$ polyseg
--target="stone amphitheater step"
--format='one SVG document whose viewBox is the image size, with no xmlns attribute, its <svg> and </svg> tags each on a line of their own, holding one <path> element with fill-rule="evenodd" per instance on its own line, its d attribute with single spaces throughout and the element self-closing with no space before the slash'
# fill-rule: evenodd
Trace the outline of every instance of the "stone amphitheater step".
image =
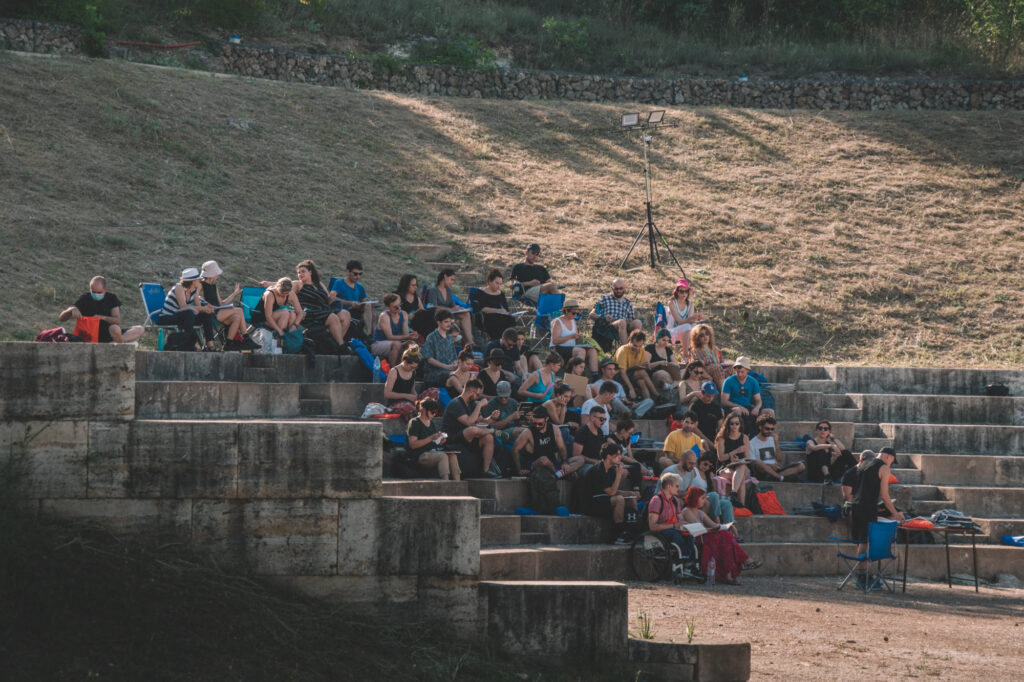
<svg viewBox="0 0 1024 682">
<path fill-rule="evenodd" d="M 857 407 L 849 397 L 849 396 L 843 393 L 823 393 L 822 396 L 822 406 L 828 408 L 848 408 Z"/>
<path fill-rule="evenodd" d="M 899 468 L 893 467 L 891 470 L 892 474 L 895 475 L 900 483 L 906 485 L 922 483 L 923 475 L 921 471 L 915 468 Z"/>
<path fill-rule="evenodd" d="M 972 516 L 995 518 L 1024 518 L 1024 488 L 994 487 L 938 486 L 939 497 L 950 501 L 953 508 Z"/>
<path fill-rule="evenodd" d="M 824 366 L 792 365 L 754 365 L 753 370 L 765 376 L 770 382 L 794 384 L 801 380 L 832 379 Z"/>
<path fill-rule="evenodd" d="M 479 580 L 624 580 L 628 578 L 628 561 L 629 547 L 607 544 L 594 545 L 577 545 L 552 547 L 506 548 L 481 549 Z"/>
<path fill-rule="evenodd" d="M 135 389 L 136 417 L 188 419 L 217 418 L 289 418 L 312 415 L 327 416 L 359 415 L 368 402 L 383 402 L 383 384 L 363 383 L 269 383 L 218 381 L 214 382 L 192 381 L 137 381 Z"/>
<path fill-rule="evenodd" d="M 1024 426 L 985 425 L 912 424 L 900 423 L 881 423 L 880 426 L 884 434 L 899 444 L 899 450 L 918 453 L 953 454 L 965 453 L 983 455 L 1020 456 L 1024 455 Z"/>
<path fill-rule="evenodd" d="M 852 451 L 857 452 L 867 449 L 873 450 L 877 453 L 882 447 L 894 447 L 894 439 L 886 437 L 857 437 L 853 439 Z"/>
<path fill-rule="evenodd" d="M 402 243 L 399 246 L 413 255 L 417 258 L 424 261 L 440 261 L 448 257 L 452 253 L 454 246 L 447 244 L 423 243 Z"/>
<path fill-rule="evenodd" d="M 184 353 L 145 351 L 137 351 L 135 355 L 136 369 L 136 381 L 158 381 L 239 382 L 243 381 L 289 383 L 363 382 L 370 381 L 370 372 L 356 356 L 318 356 L 313 366 L 309 366 L 306 356 L 297 355 L 271 355 L 229 352 L 221 353 Z"/>
<path fill-rule="evenodd" d="M 521 517 L 514 515 L 488 515 L 481 515 L 480 522 L 480 544 L 481 548 L 524 544 L 522 538 Z"/>
<path fill-rule="evenodd" d="M 822 411 L 822 418 L 832 421 L 851 422 L 857 422 L 861 416 L 861 412 L 859 408 L 824 408 Z"/>
<path fill-rule="evenodd" d="M 1011 395 L 1017 396 L 1024 395 L 1024 370 L 954 369 L 882 367 L 828 367 L 828 374 L 842 386 L 842 390 L 849 393 L 985 396 L 987 384 L 1001 383 L 1007 386 Z"/>
<path fill-rule="evenodd" d="M 796 390 L 801 391 L 827 393 L 839 393 L 839 384 L 831 379 L 800 379 L 796 385 Z"/>
<path fill-rule="evenodd" d="M 929 517 L 935 512 L 946 509 L 956 509 L 956 506 L 948 500 L 942 499 L 937 500 L 914 500 L 911 507 L 916 515 L 921 516 Z"/>
<path fill-rule="evenodd" d="M 940 454 L 907 454 L 900 456 L 900 460 L 911 464 L 922 471 L 923 482 L 934 484 L 1001 487 L 1001 486 L 1024 487 L 1024 457 L 1002 457 L 991 455 L 983 455 L 975 456 L 958 454 L 954 455 Z"/>
<path fill-rule="evenodd" d="M 988 540 L 994 543 L 999 543 L 1004 535 L 1019 536 L 1024 534 L 1024 519 L 1012 518 L 980 518 L 974 517 L 974 521 L 981 527 Z"/>
<path fill-rule="evenodd" d="M 448 497 L 453 496 L 469 496 L 469 481 L 444 481 L 437 479 L 408 480 L 388 480 L 382 482 L 382 494 L 386 496 L 398 497 L 413 496 L 411 497 L 434 496 Z"/>
<path fill-rule="evenodd" d="M 523 532 L 521 535 L 519 544 L 524 546 L 535 545 L 545 545 L 549 543 L 549 539 L 547 533 L 537 532 Z"/>
<path fill-rule="evenodd" d="M 854 430 L 855 438 L 876 438 L 885 437 L 877 423 L 857 423 Z"/>
<path fill-rule="evenodd" d="M 872 422 L 934 424 L 1024 425 L 1024 397 L 1005 397 L 942 395 L 868 394 L 850 394 L 850 398 L 862 411 L 864 420 Z"/>
</svg>

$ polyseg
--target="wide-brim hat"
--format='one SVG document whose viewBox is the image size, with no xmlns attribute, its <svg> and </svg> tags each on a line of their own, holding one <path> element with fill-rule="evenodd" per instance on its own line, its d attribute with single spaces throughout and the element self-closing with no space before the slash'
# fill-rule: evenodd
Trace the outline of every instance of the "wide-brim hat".
<svg viewBox="0 0 1024 682">
<path fill-rule="evenodd" d="M 181 281 L 192 281 L 200 279 L 200 274 L 198 270 L 194 267 L 190 267 L 184 269 L 181 273 Z"/>
<path fill-rule="evenodd" d="M 751 370 L 749 359 L 744 356 L 740 356 L 734 361 L 733 366 L 735 368 L 742 367 Z"/>
<path fill-rule="evenodd" d="M 211 260 L 202 264 L 201 274 L 201 278 L 205 279 L 211 277 L 218 276 L 223 273 L 223 270 L 215 260 Z"/>
<path fill-rule="evenodd" d="M 567 299 L 563 304 L 563 310 L 576 309 L 580 309 L 579 303 L 574 299 Z"/>
</svg>

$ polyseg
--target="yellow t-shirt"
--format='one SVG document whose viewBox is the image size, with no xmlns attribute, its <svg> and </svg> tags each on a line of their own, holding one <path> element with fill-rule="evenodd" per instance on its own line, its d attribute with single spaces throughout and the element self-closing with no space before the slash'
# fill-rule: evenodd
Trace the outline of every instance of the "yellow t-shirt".
<svg viewBox="0 0 1024 682">
<path fill-rule="evenodd" d="M 668 453 L 675 462 L 679 463 L 683 454 L 687 451 L 693 449 L 696 445 L 698 458 L 701 447 L 701 440 L 694 432 L 684 433 L 681 429 L 677 429 L 669 434 L 664 443 L 663 450 Z"/>
<path fill-rule="evenodd" d="M 646 351 L 642 348 L 638 351 L 634 352 L 632 346 L 626 344 L 619 347 L 615 353 L 614 360 L 619 366 L 621 370 L 627 370 L 644 364 Z"/>
</svg>

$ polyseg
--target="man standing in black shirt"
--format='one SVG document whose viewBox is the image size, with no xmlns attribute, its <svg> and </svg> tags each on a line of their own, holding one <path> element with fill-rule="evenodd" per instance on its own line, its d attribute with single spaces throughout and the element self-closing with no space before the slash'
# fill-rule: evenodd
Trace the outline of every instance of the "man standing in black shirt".
<svg viewBox="0 0 1024 682">
<path fill-rule="evenodd" d="M 122 332 L 121 326 L 120 307 L 121 303 L 116 295 L 107 291 L 105 277 L 98 275 L 90 280 L 90 292 L 79 297 L 73 305 L 60 313 L 59 321 L 65 321 L 72 318 L 76 321 L 82 317 L 99 317 L 99 325 L 98 342 L 132 343 L 142 337 L 146 328 L 142 326 L 134 326 Z"/>
<path fill-rule="evenodd" d="M 533 243 L 528 246 L 525 255 L 525 262 L 514 265 L 509 278 L 514 282 L 517 282 L 523 288 L 523 296 L 536 304 L 541 293 L 558 293 L 557 284 L 552 280 L 548 271 L 544 266 L 536 264 L 541 250 L 539 244 Z"/>
<path fill-rule="evenodd" d="M 904 514 L 896 509 L 889 494 L 889 481 L 891 474 L 891 466 L 895 460 L 895 451 L 891 448 L 883 448 L 874 459 L 864 453 L 861 454 L 861 463 L 857 465 L 858 476 L 853 488 L 853 504 L 851 516 L 852 539 L 858 543 L 856 553 L 859 555 L 867 551 L 868 532 L 869 524 L 877 520 L 879 501 L 883 503 L 891 518 L 900 521 L 906 520 Z M 865 580 L 866 562 L 860 562 L 858 582 Z"/>
</svg>

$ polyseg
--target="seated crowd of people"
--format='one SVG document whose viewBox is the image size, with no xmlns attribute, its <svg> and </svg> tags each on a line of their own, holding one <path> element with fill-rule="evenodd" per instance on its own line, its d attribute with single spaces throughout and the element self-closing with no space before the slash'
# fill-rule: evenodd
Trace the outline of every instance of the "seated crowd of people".
<svg viewBox="0 0 1024 682">
<path fill-rule="evenodd" d="M 362 340 L 385 369 L 384 396 L 386 410 L 407 420 L 406 451 L 414 465 L 443 478 L 537 476 L 579 480 L 579 507 L 584 513 L 610 518 L 617 528 L 616 542 L 628 538 L 627 519 L 642 498 L 645 479 L 657 486 L 648 508 L 650 528 L 672 530 L 682 521 L 704 524 L 711 532 L 720 580 L 734 581 L 748 561 L 729 531 L 737 508 L 749 507 L 759 481 L 839 482 L 856 461 L 825 419 L 819 422 L 801 461 L 785 464 L 775 435 L 776 417 L 746 357 L 725 362 L 709 322 L 695 308 L 687 279 L 676 281 L 650 336 L 620 277 L 587 313 L 577 300 L 566 297 L 550 320 L 545 345 L 528 345 L 528 327 L 520 323 L 503 289 L 505 278 L 498 268 L 488 271 L 485 285 L 461 301 L 454 292 L 455 272 L 447 268 L 438 273 L 433 286 L 421 289 L 416 275 L 404 274 L 395 290 L 381 297 L 379 314 L 362 283 L 363 265 L 355 259 L 346 263 L 345 276 L 326 285 L 314 260 L 298 262 L 294 277 L 258 282 L 263 290 L 248 316 L 253 329 L 262 327 L 278 338 L 300 330 L 321 330 L 343 353 L 354 339 Z M 176 326 L 189 333 L 200 326 L 206 350 L 215 350 L 215 324 L 224 327 L 224 351 L 250 350 L 260 347 L 249 338 L 240 301 L 241 285 L 222 297 L 216 284 L 223 271 L 215 260 L 186 269 L 168 291 L 155 323 Z M 120 302 L 101 275 L 90 281 L 90 290 L 60 314 L 60 320 L 96 317 L 100 342 L 137 342 L 145 328 L 121 329 Z M 560 288 L 539 260 L 540 247 L 532 243 L 510 273 L 511 298 L 522 306 L 535 306 L 544 294 L 557 294 Z M 637 451 L 634 418 L 669 416 L 673 428 L 660 448 Z"/>
</svg>

